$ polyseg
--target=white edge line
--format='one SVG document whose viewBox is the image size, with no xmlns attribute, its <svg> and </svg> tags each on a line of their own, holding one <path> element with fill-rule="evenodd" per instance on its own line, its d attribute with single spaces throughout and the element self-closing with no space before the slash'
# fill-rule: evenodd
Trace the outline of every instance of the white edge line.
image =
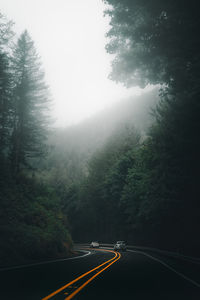
<svg viewBox="0 0 200 300">
<path fill-rule="evenodd" d="M 28 264 L 26 265 L 22 265 L 11 267 L 0 268 L 0 272 L 3 271 L 18 269 L 26 268 L 30 267 L 35 266 L 46 264 L 54 263 L 56 262 L 60 262 L 64 261 L 77 259 L 82 258 L 91 254 L 91 252 L 89 251 L 79 250 L 79 251 L 83 252 L 87 252 L 83 255 L 81 255 L 74 257 L 63 259 L 59 259 L 48 261 L 41 262 L 37 263 Z"/>
<path fill-rule="evenodd" d="M 197 287 L 200 288 L 200 284 L 193 280 L 181 273 L 177 271 L 173 268 L 171 267 L 167 264 L 159 259 L 152 256 L 146 253 L 141 251 L 128 250 L 126 251 L 142 254 L 158 262 L 164 266 L 178 275 L 191 283 Z"/>
</svg>

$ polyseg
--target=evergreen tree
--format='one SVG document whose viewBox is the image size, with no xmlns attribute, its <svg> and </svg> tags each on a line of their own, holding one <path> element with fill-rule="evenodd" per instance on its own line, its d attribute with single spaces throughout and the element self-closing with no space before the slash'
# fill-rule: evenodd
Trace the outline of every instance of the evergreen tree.
<svg viewBox="0 0 200 300">
<path fill-rule="evenodd" d="M 20 176 L 13 176 L 8 157 L 11 151 L 11 156 L 14 175 L 18 173 L 20 169 L 30 163 L 30 158 L 40 156 L 44 151 L 44 147 L 47 118 L 48 89 L 44 82 L 44 74 L 42 71 L 40 61 L 30 37 L 26 31 L 20 37 L 17 44 L 14 49 L 10 45 L 12 41 L 12 22 L 8 22 L 0 13 L 0 203 L 1 207 L 0 216 L 0 267 L 8 265 L 24 263 L 37 259 L 43 259 L 59 257 L 68 254 L 72 246 L 72 241 L 67 228 L 68 226 L 66 217 L 62 214 L 59 203 L 60 201 L 55 192 L 50 186 L 41 184 L 35 179 L 21 173 Z"/>
<path fill-rule="evenodd" d="M 11 127 L 11 122 L 13 109 L 12 104 L 12 80 L 11 71 L 10 67 L 9 42 L 12 38 L 13 34 L 12 29 L 12 22 L 8 22 L 4 16 L 0 14 L 0 156 L 6 152 L 8 148 L 9 138 Z"/>
<path fill-rule="evenodd" d="M 167 84 L 179 90 L 191 88 L 191 84 L 195 78 L 199 78 L 199 72 L 200 62 L 199 49 L 200 41 L 198 32 L 200 23 L 199 12 L 199 3 L 194 0 L 189 1 L 181 0 L 156 0 L 152 1 L 146 0 L 104 0 L 113 8 L 106 10 L 111 18 L 111 28 L 108 33 L 108 37 L 110 37 L 110 41 L 107 47 L 108 52 L 116 54 L 113 63 L 113 68 L 111 76 L 114 80 L 122 82 L 127 86 L 138 85 L 144 86 L 150 83 L 155 84 Z"/>
<path fill-rule="evenodd" d="M 199 172 L 200 162 L 199 157 L 200 145 L 199 141 L 200 119 L 200 108 L 199 104 L 200 90 L 200 61 L 199 50 L 200 40 L 198 32 L 200 23 L 198 3 L 194 0 L 189 1 L 171 0 L 167 1 L 159 0 L 150 1 L 146 0 L 104 0 L 113 7 L 107 11 L 111 18 L 111 28 L 108 35 L 111 39 L 107 47 L 108 52 L 115 54 L 111 76 L 114 80 L 122 82 L 127 86 L 139 85 L 144 87 L 148 84 L 162 84 L 160 95 L 161 100 L 155 111 L 155 123 L 149 133 L 149 137 L 145 142 L 138 156 L 138 163 L 129 172 L 122 199 L 127 205 L 127 211 L 129 211 L 129 220 L 131 224 L 141 229 L 139 234 L 149 238 L 156 246 L 163 244 L 186 250 L 186 248 L 200 249 L 200 243 L 195 240 L 199 233 L 199 212 L 200 208 L 199 201 L 200 194 L 199 187 Z"/>
<path fill-rule="evenodd" d="M 17 173 L 20 171 L 21 167 L 29 165 L 30 162 L 30 158 L 41 156 L 44 152 L 45 146 L 47 120 L 47 112 L 49 97 L 48 88 L 44 80 L 44 73 L 41 67 L 40 60 L 33 43 L 33 42 L 26 30 L 20 37 L 14 50 L 13 59 L 13 66 L 15 78 L 15 83 L 13 95 L 14 99 L 14 112 L 13 125 L 12 140 L 11 159 L 14 172 Z"/>
<path fill-rule="evenodd" d="M 4 53 L 0 53 L 0 152 L 2 155 L 4 151 L 5 152 L 8 145 L 10 124 L 11 118 L 12 109 L 11 96 L 11 77 L 9 71 L 9 65 L 8 56 Z"/>
</svg>

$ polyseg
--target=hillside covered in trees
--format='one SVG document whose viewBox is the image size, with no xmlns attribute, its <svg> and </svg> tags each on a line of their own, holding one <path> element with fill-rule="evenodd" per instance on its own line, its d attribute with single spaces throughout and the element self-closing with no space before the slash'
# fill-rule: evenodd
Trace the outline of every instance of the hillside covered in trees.
<svg viewBox="0 0 200 300">
<path fill-rule="evenodd" d="M 8 22 L 4 16 L 0 14 L 0 167 L 0 202 L 1 206 L 0 219 L 0 265 L 5 265 L 23 263 L 36 259 L 45 259 L 69 254 L 72 243 L 68 230 L 67 219 L 62 213 L 59 204 L 59 199 L 54 191 L 50 186 L 44 185 L 35 179 L 34 174 L 35 170 L 34 165 L 34 160 L 45 156 L 47 152 L 48 120 L 49 92 L 44 80 L 44 73 L 42 69 L 39 57 L 32 41 L 27 31 L 24 31 L 17 39 L 12 30 L 12 22 Z"/>
<path fill-rule="evenodd" d="M 106 50 L 114 56 L 110 78 L 115 81 L 123 83 L 127 88 L 135 86 L 145 87 L 149 85 L 156 86 L 152 91 L 134 98 L 123 99 L 115 106 L 77 125 L 63 129 L 49 130 L 48 106 L 50 98 L 39 59 L 32 40 L 26 31 L 16 40 L 12 31 L 12 23 L 7 21 L 1 15 L 0 40 L 0 162 L 0 199 L 1 207 L 0 230 L 1 235 L 0 248 L 2 262 L 11 263 L 16 260 L 22 262 L 29 260 L 63 256 L 69 253 L 72 246 L 71 234 L 74 242 L 88 242 L 95 239 L 104 242 L 114 242 L 118 240 L 126 240 L 128 244 L 139 246 L 147 246 L 176 251 L 190 255 L 199 255 L 200 245 L 199 237 L 200 193 L 199 187 L 200 151 L 199 133 L 200 129 L 200 114 L 199 95 L 200 91 L 199 22 L 199 11 L 196 1 L 130 0 L 103 0 L 108 7 L 104 13 L 110 17 L 110 29 L 107 35 L 109 39 Z M 14 48 L 10 46 L 10 41 L 15 41 Z"/>
<path fill-rule="evenodd" d="M 149 136 L 140 147 L 136 154 L 132 155 L 133 162 L 126 173 L 125 183 L 119 198 L 126 214 L 126 220 L 122 223 L 128 225 L 128 237 L 138 243 L 176 249 L 186 253 L 199 253 L 200 245 L 198 238 L 199 229 L 200 194 L 199 190 L 200 144 L 199 140 L 200 116 L 199 96 L 200 88 L 199 75 L 200 69 L 199 46 L 200 41 L 198 33 L 200 20 L 199 15 L 199 6 L 196 1 L 172 1 L 104 0 L 110 7 L 106 12 L 111 18 L 110 24 L 111 28 L 108 34 L 110 41 L 107 46 L 107 51 L 115 55 L 111 77 L 113 80 L 121 82 L 128 86 L 154 84 L 160 84 L 160 102 L 155 112 L 155 122 L 149 131 Z"/>
<path fill-rule="evenodd" d="M 121 82 L 128 87 L 139 85 L 143 87 L 149 84 L 160 84 L 160 100 L 154 111 L 154 120 L 143 139 L 139 138 L 137 129 L 133 127 L 117 129 L 107 140 L 105 144 L 98 148 L 88 162 L 87 172 L 82 177 L 78 184 L 72 184 L 68 191 L 64 193 L 65 202 L 63 209 L 69 216 L 71 229 L 75 240 L 84 241 L 91 239 L 98 239 L 104 241 L 113 241 L 117 239 L 125 239 L 129 243 L 178 251 L 187 254 L 198 255 L 200 247 L 199 238 L 199 213 L 200 209 L 199 176 L 199 161 L 200 145 L 199 140 L 200 118 L 199 91 L 200 85 L 199 78 L 199 12 L 194 1 L 154 1 L 106 0 L 105 3 L 110 5 L 106 12 L 110 17 L 111 30 L 107 33 L 110 40 L 107 46 L 107 51 L 115 56 L 110 77 L 117 82 Z"/>
<path fill-rule="evenodd" d="M 62 129 L 58 128 L 50 132 L 48 138 L 49 150 L 45 160 L 39 158 L 40 174 L 38 174 L 43 181 L 48 180 L 53 185 L 63 181 L 65 186 L 75 183 L 80 181 L 82 177 L 88 174 L 88 164 L 94 153 L 103 147 L 116 131 L 120 131 L 127 127 L 135 127 L 141 135 L 141 139 L 144 139 L 147 134 L 148 129 L 153 120 L 153 109 L 159 100 L 158 89 L 156 88 L 151 91 L 140 96 L 123 99 L 109 109 L 104 110 L 98 113 L 94 116 L 76 125 Z"/>
</svg>

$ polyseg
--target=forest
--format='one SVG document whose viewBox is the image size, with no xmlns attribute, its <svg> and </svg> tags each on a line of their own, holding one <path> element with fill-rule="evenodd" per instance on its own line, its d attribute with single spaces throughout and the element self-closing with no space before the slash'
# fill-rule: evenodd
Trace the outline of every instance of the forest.
<svg viewBox="0 0 200 300">
<path fill-rule="evenodd" d="M 30 262 L 31 261 L 65 256 L 70 255 L 72 247 L 72 240 L 68 228 L 68 222 L 66 217 L 62 212 L 60 205 L 60 200 L 55 191 L 50 185 L 43 185 L 35 176 L 38 160 L 44 158 L 48 151 L 48 146 L 46 142 L 48 138 L 49 124 L 48 110 L 50 99 L 48 88 L 44 80 L 44 72 L 41 65 L 40 59 L 33 42 L 27 31 L 25 31 L 17 38 L 13 31 L 13 23 L 1 14 L 0 19 L 0 111 L 0 199 L 1 206 L 0 219 L 0 262 L 1 266 Z"/>
<path fill-rule="evenodd" d="M 1 15 L 0 22 L 0 162 L 0 195 L 1 209 L 0 228 L 1 238 L 0 242 L 1 264 L 12 264 L 15 260 L 21 263 L 31 260 L 67 256 L 72 252 L 74 242 L 89 242 L 93 240 L 110 243 L 123 239 L 130 245 L 151 247 L 178 252 L 184 254 L 198 256 L 200 248 L 199 233 L 200 200 L 199 179 L 200 161 L 199 157 L 200 149 L 199 135 L 200 129 L 200 56 L 199 52 L 200 38 L 198 33 L 200 22 L 198 5 L 196 1 L 165 0 L 103 0 L 108 7 L 104 13 L 110 17 L 110 28 L 107 34 L 109 40 L 105 50 L 114 56 L 110 79 L 124 84 L 127 88 L 135 86 L 145 87 L 149 85 L 154 86 L 153 90 L 135 98 L 124 99 L 117 105 L 77 125 L 62 129 L 51 129 L 51 119 L 48 112 L 51 100 L 49 89 L 44 80 L 44 73 L 34 43 L 26 30 L 18 39 L 12 30 L 12 23 Z"/>
</svg>

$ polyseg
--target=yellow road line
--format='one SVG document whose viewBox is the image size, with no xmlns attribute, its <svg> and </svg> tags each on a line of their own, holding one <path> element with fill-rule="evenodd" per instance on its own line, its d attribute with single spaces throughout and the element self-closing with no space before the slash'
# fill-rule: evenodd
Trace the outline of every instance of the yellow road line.
<svg viewBox="0 0 200 300">
<path fill-rule="evenodd" d="M 121 255 L 122 254 L 118 253 L 119 254 L 118 258 L 117 258 L 113 261 L 107 266 L 94 275 L 82 285 L 77 289 L 70 295 L 66 298 L 65 299 L 65 300 L 69 300 L 71 299 L 78 293 L 87 285 L 93 280 L 101 273 L 109 267 L 118 260 L 120 259 Z"/>
<path fill-rule="evenodd" d="M 119 253 L 115 252 L 111 250 L 97 250 L 99 251 L 103 251 L 110 252 L 115 254 L 114 258 L 111 259 L 103 263 L 87 272 L 83 274 L 67 284 L 55 291 L 49 295 L 41 299 L 43 300 L 47 300 L 51 298 L 57 294 L 71 285 L 87 275 L 103 266 L 104 265 L 110 262 L 113 262 L 106 267 L 102 270 L 102 271 L 106 269 L 113 263 L 118 260 L 121 256 Z M 93 278 L 87 284 L 92 280 L 99 274 L 101 273 L 101 271 L 97 273 L 91 278 Z M 70 296 L 65 299 L 72 299 L 70 298 L 69 298 L 72 294 Z M 118 253 L 119 255 L 119 257 L 117 259 Z M 81 290 L 85 285 L 82 287 Z M 75 293 L 77 291 L 76 289 Z"/>
</svg>

